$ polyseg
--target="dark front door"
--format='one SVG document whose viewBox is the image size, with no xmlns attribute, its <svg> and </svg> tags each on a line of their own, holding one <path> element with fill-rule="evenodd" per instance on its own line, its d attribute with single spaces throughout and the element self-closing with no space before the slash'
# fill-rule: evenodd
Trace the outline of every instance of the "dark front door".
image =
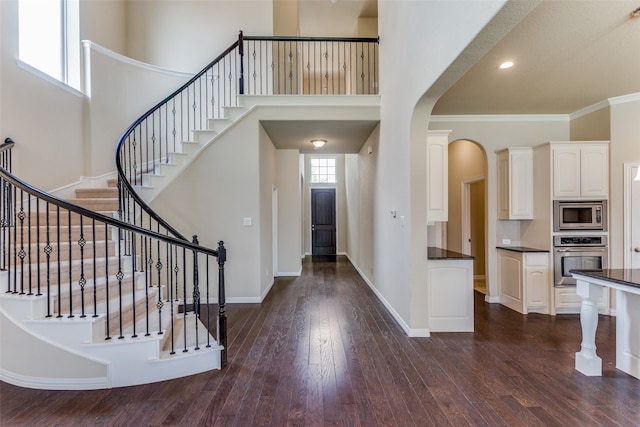
<svg viewBox="0 0 640 427">
<path fill-rule="evenodd" d="M 335 189 L 311 189 L 311 205 L 312 251 L 312 255 L 336 255 L 336 227 L 335 220 L 336 216 L 335 201 Z"/>
</svg>

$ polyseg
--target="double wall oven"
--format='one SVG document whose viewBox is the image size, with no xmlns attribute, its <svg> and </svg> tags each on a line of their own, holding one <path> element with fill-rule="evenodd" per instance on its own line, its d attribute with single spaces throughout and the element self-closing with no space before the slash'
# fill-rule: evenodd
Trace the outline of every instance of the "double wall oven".
<svg viewBox="0 0 640 427">
<path fill-rule="evenodd" d="M 608 242 L 606 233 L 607 227 L 607 201 L 554 201 L 554 263 L 554 286 L 575 286 L 576 280 L 571 276 L 570 270 L 599 270 L 608 268 Z"/>
</svg>

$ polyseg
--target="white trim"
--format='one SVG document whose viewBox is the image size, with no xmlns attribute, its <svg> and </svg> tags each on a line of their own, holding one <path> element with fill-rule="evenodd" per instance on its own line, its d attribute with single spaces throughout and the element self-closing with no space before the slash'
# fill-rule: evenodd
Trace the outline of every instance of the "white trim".
<svg viewBox="0 0 640 427">
<path fill-rule="evenodd" d="M 632 183 L 634 177 L 633 172 L 633 167 L 640 167 L 640 163 L 633 162 L 623 164 L 624 171 L 623 186 L 623 258 L 623 268 L 631 268 L 632 261 L 631 260 L 632 241 L 631 230 L 631 219 Z"/>
<path fill-rule="evenodd" d="M 301 276 L 302 272 L 302 267 L 300 267 L 300 270 L 296 272 L 278 272 L 278 277 L 297 277 Z"/>
<path fill-rule="evenodd" d="M 347 254 L 347 258 L 365 282 L 374 293 L 379 300 L 403 330 L 408 337 L 430 337 L 430 332 L 428 328 L 420 329 L 414 329 L 410 328 L 398 313 L 368 279 L 354 261 Z"/>
<path fill-rule="evenodd" d="M 629 94 L 611 98 L 608 99 L 610 105 L 617 105 L 626 103 L 631 102 L 635 102 L 640 101 L 640 92 L 636 92 L 636 93 Z"/>
<path fill-rule="evenodd" d="M 193 77 L 193 73 L 172 70 L 160 67 L 139 61 L 133 59 L 115 52 L 93 42 L 89 40 L 82 40 L 82 44 L 84 48 L 89 48 L 95 51 L 113 59 L 127 64 L 133 66 L 153 72 L 186 78 L 190 78 Z"/>
<path fill-rule="evenodd" d="M 22 69 L 54 85 L 79 98 L 85 97 L 85 94 L 77 89 L 50 75 L 42 71 L 19 59 L 16 59 L 17 66 Z"/>
<path fill-rule="evenodd" d="M 608 107 L 610 104 L 608 100 L 605 100 L 579 110 L 570 114 L 570 121 L 592 113 L 601 109 Z"/>
<path fill-rule="evenodd" d="M 57 390 L 90 390 L 112 388 L 108 377 L 84 378 L 48 378 L 42 377 L 26 376 L 0 369 L 0 379 L 6 382 L 17 386 L 34 389 Z"/>
<path fill-rule="evenodd" d="M 555 122 L 570 121 L 570 115 L 566 114 L 541 114 L 537 115 L 533 114 L 514 114 L 512 115 L 432 115 L 430 119 L 431 122 L 548 122 L 550 121 Z"/>
<path fill-rule="evenodd" d="M 485 296 L 485 302 L 490 303 L 495 303 L 499 304 L 500 302 L 500 301 L 498 296 L 493 296 L 489 297 L 488 292 Z"/>
</svg>

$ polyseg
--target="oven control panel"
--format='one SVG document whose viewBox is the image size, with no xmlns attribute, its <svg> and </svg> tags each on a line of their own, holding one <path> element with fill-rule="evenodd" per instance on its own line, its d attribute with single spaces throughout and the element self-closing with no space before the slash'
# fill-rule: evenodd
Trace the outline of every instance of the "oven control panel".
<svg viewBox="0 0 640 427">
<path fill-rule="evenodd" d="M 554 246 L 558 247 L 567 246 L 607 246 L 607 236 L 584 236 L 554 236 Z"/>
</svg>

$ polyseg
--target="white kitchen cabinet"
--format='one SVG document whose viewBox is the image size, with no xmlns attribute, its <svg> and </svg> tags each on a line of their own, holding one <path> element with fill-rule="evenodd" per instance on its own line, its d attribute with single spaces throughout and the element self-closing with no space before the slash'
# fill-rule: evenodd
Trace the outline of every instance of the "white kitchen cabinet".
<svg viewBox="0 0 640 427">
<path fill-rule="evenodd" d="M 533 151 L 531 147 L 514 147 L 498 151 L 498 219 L 511 220 L 533 219 Z"/>
<path fill-rule="evenodd" d="M 582 298 L 578 295 L 576 286 L 563 286 L 554 288 L 555 306 L 555 312 L 558 314 L 579 314 L 582 302 Z M 603 296 L 597 300 L 597 304 L 598 310 L 600 314 L 610 315 L 609 303 L 610 297 L 610 291 L 608 287 L 603 290 Z"/>
<path fill-rule="evenodd" d="M 558 200 L 577 199 L 591 200 L 608 198 L 609 169 L 608 164 L 608 142 L 597 142 L 552 143 L 551 147 L 553 167 L 553 198 Z"/>
<path fill-rule="evenodd" d="M 473 263 L 473 259 L 444 259 L 442 260 L 429 260 L 428 267 L 428 324 L 430 332 L 474 332 L 474 326 Z"/>
<path fill-rule="evenodd" d="M 498 273 L 499 299 L 500 303 L 514 310 L 524 314 L 533 312 L 549 314 L 549 299 L 551 284 L 550 275 L 551 277 L 549 256 L 549 252 L 534 252 L 514 250 L 498 249 Z"/>
<path fill-rule="evenodd" d="M 451 130 L 430 130 L 427 134 L 426 150 L 427 156 L 427 222 L 442 221 L 448 221 L 448 140 Z"/>
</svg>

